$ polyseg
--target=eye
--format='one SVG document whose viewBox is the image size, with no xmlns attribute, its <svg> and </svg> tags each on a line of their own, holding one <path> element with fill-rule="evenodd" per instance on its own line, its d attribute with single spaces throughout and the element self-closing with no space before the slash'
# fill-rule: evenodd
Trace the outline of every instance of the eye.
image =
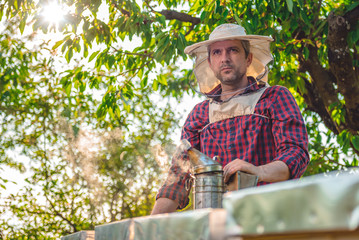
<svg viewBox="0 0 359 240">
<path fill-rule="evenodd" d="M 218 49 L 216 49 L 212 51 L 212 55 L 218 55 L 222 52 Z"/>
<path fill-rule="evenodd" d="M 235 48 L 230 48 L 230 52 L 233 52 L 238 53 L 239 51 L 239 49 Z"/>
</svg>

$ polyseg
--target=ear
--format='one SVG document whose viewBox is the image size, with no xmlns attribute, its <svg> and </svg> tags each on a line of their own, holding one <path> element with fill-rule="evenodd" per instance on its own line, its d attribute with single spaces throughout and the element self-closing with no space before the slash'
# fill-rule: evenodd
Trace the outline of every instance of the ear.
<svg viewBox="0 0 359 240">
<path fill-rule="evenodd" d="M 253 54 L 251 53 L 249 53 L 249 54 L 246 60 L 247 60 L 247 69 L 249 67 L 252 62 L 253 58 Z"/>
</svg>

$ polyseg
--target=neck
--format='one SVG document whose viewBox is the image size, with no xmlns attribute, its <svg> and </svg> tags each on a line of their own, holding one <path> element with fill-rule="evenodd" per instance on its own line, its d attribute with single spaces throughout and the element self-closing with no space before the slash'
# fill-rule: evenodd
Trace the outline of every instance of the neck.
<svg viewBox="0 0 359 240">
<path fill-rule="evenodd" d="M 249 82 L 247 78 L 245 78 L 237 84 L 235 85 L 228 85 L 221 83 L 222 93 L 221 97 L 219 98 L 223 101 L 228 99 L 236 95 L 240 94 L 244 92 L 246 87 L 248 86 Z"/>
</svg>

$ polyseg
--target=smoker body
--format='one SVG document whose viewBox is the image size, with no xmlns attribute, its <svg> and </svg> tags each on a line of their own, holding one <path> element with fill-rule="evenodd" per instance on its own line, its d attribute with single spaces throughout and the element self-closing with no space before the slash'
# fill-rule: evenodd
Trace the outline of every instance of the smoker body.
<svg viewBox="0 0 359 240">
<path fill-rule="evenodd" d="M 194 209 L 209 208 L 222 208 L 222 199 L 224 191 L 223 174 L 222 167 L 217 164 L 212 164 L 214 165 L 202 166 L 196 167 L 194 170 L 195 174 L 194 189 L 193 188 Z"/>
<path fill-rule="evenodd" d="M 224 192 L 229 191 L 237 190 L 248 187 L 254 187 L 257 183 L 258 177 L 254 175 L 238 171 L 233 176 L 227 184 L 224 183 L 222 166 L 219 164 L 220 160 L 218 156 L 216 156 L 212 159 L 191 146 L 185 138 L 180 146 L 180 151 L 187 151 L 194 173 L 193 193 L 194 205 L 194 209 L 209 208 L 222 208 L 222 200 Z"/>
</svg>

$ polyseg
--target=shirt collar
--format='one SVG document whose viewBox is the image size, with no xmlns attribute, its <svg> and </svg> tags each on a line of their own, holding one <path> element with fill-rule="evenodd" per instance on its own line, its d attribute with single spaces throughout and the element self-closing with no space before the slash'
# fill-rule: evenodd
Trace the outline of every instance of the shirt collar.
<svg viewBox="0 0 359 240">
<path fill-rule="evenodd" d="M 248 79 L 248 86 L 245 90 L 245 91 L 237 95 L 249 94 L 248 93 L 254 92 L 258 90 L 264 86 L 265 84 L 264 82 L 260 81 L 257 82 L 253 77 L 249 76 Z M 220 99 L 220 95 L 222 91 L 221 84 L 218 84 L 213 90 L 207 94 L 207 97 L 216 101 L 221 101 Z M 258 84 L 255 84 L 256 83 Z"/>
</svg>

